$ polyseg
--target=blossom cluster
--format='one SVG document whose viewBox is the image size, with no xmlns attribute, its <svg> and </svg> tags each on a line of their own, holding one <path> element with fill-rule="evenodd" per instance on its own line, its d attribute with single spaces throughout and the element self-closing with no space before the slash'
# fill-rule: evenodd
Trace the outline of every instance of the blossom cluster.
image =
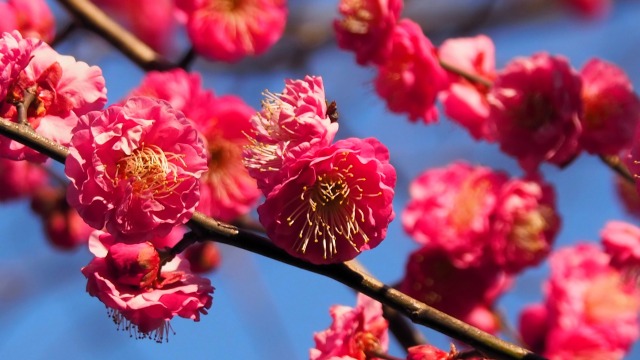
<svg viewBox="0 0 640 360">
<path fill-rule="evenodd" d="M 227 62 L 236 62 L 248 56 L 261 55 L 270 49 L 283 35 L 288 11 L 286 0 L 147 0 L 140 1 L 114 0 L 95 0 L 96 4 L 118 19 L 142 40 L 156 50 L 167 53 L 175 46 L 175 38 L 179 29 L 185 29 L 188 37 L 197 53 L 209 59 Z"/>
<path fill-rule="evenodd" d="M 530 349 L 543 355 L 550 359 L 622 359 L 640 335 L 640 324 L 638 320 L 638 311 L 640 307 L 640 299 L 636 282 L 613 264 L 617 264 L 614 256 L 620 255 L 620 251 L 608 252 L 601 250 L 596 244 L 583 243 L 555 251 L 551 256 L 551 274 L 544 288 L 546 297 L 543 302 L 527 306 L 520 315 L 520 330 L 522 338 Z M 605 228 L 602 234 L 610 239 L 620 237 L 620 233 L 615 233 Z M 636 234 L 635 242 L 630 248 L 638 249 L 640 242 Z M 613 242 L 625 242 L 621 239 Z"/>
<path fill-rule="evenodd" d="M 400 285 L 400 290 L 449 314 L 465 320 L 492 333 L 499 329 L 491 310 L 497 297 L 509 287 L 511 277 L 528 267 L 537 265 L 549 254 L 561 221 L 555 207 L 555 195 L 552 187 L 539 179 L 511 179 L 504 173 L 479 166 L 473 166 L 463 162 L 457 162 L 445 167 L 427 170 L 417 177 L 410 186 L 410 200 L 402 215 L 402 223 L 407 233 L 423 247 L 410 255 L 405 276 Z M 464 281 L 465 286 L 450 286 Z"/>
<path fill-rule="evenodd" d="M 591 59 L 580 72 L 572 68 L 567 59 L 542 52 L 529 57 L 519 57 L 511 61 L 501 70 L 495 70 L 495 48 L 490 38 L 480 35 L 475 37 L 448 39 L 437 49 L 413 20 L 399 18 L 402 1 L 382 1 L 378 0 L 356 1 L 342 0 L 338 8 L 342 17 L 334 22 L 339 47 L 355 52 L 358 65 L 374 65 L 379 73 L 374 81 L 376 90 L 392 112 L 407 113 L 411 122 L 421 119 L 428 124 L 438 119 L 435 101 L 439 99 L 447 116 L 468 130 L 474 138 L 498 143 L 503 152 L 516 158 L 526 172 L 535 173 L 541 163 L 548 162 L 558 166 L 567 166 L 582 150 L 599 155 L 617 155 L 623 150 L 629 148 L 640 114 L 640 101 L 625 73 L 614 65 L 599 59 Z"/>
<path fill-rule="evenodd" d="M 389 163 L 389 153 L 385 146 L 375 139 L 350 138 L 333 142 L 339 124 L 333 121 L 332 105 L 327 102 L 321 77 L 306 76 L 303 80 L 287 80 L 285 88 L 281 94 L 265 93 L 266 98 L 263 102 L 263 110 L 252 117 L 253 127 L 244 155 L 245 163 L 266 198 L 265 202 L 257 208 L 260 220 L 273 242 L 291 254 L 316 264 L 342 262 L 352 259 L 362 251 L 376 247 L 385 237 L 388 225 L 394 216 L 392 204 L 396 179 L 395 169 Z"/>
</svg>

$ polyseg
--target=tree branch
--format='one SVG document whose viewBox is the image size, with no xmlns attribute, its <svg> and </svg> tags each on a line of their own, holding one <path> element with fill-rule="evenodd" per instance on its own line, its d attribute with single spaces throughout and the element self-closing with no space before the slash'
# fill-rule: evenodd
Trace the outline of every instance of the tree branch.
<svg viewBox="0 0 640 360">
<path fill-rule="evenodd" d="M 58 0 L 58 2 L 68 10 L 82 26 L 98 34 L 140 67 L 146 71 L 153 70 L 169 70 L 178 66 L 169 61 L 149 47 L 149 46 L 114 21 L 88 0 Z"/>
<path fill-rule="evenodd" d="M 543 358 L 523 348 L 495 337 L 441 312 L 388 286 L 361 270 L 352 262 L 327 265 L 315 265 L 290 255 L 276 246 L 268 239 L 237 227 L 214 220 L 196 211 L 187 224 L 193 230 L 202 236 L 215 238 L 219 242 L 255 253 L 295 267 L 326 276 L 346 285 L 400 312 L 417 324 L 426 326 L 468 344 L 486 355 L 499 359 L 509 359 L 538 360 Z M 32 131 L 25 131 L 25 126 L 2 119 L 0 123 L 0 133 L 12 139 L 52 157 L 57 161 L 64 163 L 69 150 L 59 145 L 56 145 Z"/>
</svg>

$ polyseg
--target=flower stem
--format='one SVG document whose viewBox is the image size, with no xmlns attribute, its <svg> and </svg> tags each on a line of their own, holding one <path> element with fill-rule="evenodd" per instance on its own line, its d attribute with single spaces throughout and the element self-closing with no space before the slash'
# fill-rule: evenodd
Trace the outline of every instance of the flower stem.
<svg viewBox="0 0 640 360">
<path fill-rule="evenodd" d="M 620 157 L 614 155 L 610 156 L 604 155 L 599 155 L 601 161 L 614 171 L 624 179 L 632 184 L 635 184 L 635 177 L 629 170 L 621 161 Z"/>
<path fill-rule="evenodd" d="M 450 72 L 458 75 L 474 83 L 486 86 L 488 89 L 493 85 L 492 81 L 483 77 L 479 75 L 468 72 L 453 65 L 439 58 L 439 62 L 441 67 Z"/>
</svg>

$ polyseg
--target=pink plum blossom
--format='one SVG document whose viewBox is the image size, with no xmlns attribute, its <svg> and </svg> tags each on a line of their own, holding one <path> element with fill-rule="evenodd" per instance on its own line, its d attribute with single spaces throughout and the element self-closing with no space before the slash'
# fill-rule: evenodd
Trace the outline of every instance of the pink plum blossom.
<svg viewBox="0 0 640 360">
<path fill-rule="evenodd" d="M 385 238 L 388 225 L 395 215 L 392 206 L 396 177 L 395 170 L 388 162 L 388 150 L 376 140 L 351 138 L 339 141 L 329 147 L 318 150 L 300 159 L 293 166 L 292 176 L 272 190 L 258 210 L 260 220 L 273 242 L 292 255 L 316 264 L 335 263 L 351 260 L 361 252 L 375 247 Z"/>
<path fill-rule="evenodd" d="M 452 356 L 456 354 L 452 352 L 446 352 L 432 345 L 427 344 L 425 345 L 419 345 L 408 348 L 407 351 L 408 352 L 406 360 L 449 360 L 454 359 Z"/>
<path fill-rule="evenodd" d="M 140 338 L 151 338 L 161 343 L 168 336 L 171 329 L 169 322 L 175 315 L 199 321 L 201 314 L 206 314 L 212 303 L 212 293 L 214 289 L 208 279 L 199 277 L 190 273 L 188 262 L 179 257 L 164 265 L 160 266 L 160 256 L 151 242 L 127 243 L 118 242 L 109 234 L 97 230 L 91 237 L 89 247 L 96 257 L 81 270 L 87 279 L 87 292 L 104 303 L 109 310 L 109 314 L 120 330 L 126 330 Z"/>
<path fill-rule="evenodd" d="M 621 272 L 609 265 L 610 257 L 595 245 L 583 243 L 571 247 L 558 250 L 550 257 L 551 271 L 550 277 L 545 287 L 546 299 L 544 303 L 527 308 L 521 317 L 520 328 L 524 330 L 523 338 L 548 358 L 556 360 L 583 359 L 621 359 L 640 334 L 637 315 L 639 307 L 638 291 L 633 283 L 627 281 Z"/>
<path fill-rule="evenodd" d="M 10 88 L 7 95 L 6 103 L 0 107 L 0 116 L 18 122 L 15 104 L 23 102 L 27 93 L 31 94 L 34 98 L 27 110 L 28 124 L 39 134 L 63 146 L 67 146 L 71 138 L 72 130 L 78 122 L 78 117 L 90 111 L 102 109 L 107 100 L 106 95 L 105 81 L 100 68 L 76 60 L 71 56 L 60 55 L 46 43 L 40 43 L 31 53 L 31 60 L 19 74 L 17 79 Z M 0 137 L 0 152 L 7 158 L 18 160 L 26 159 L 37 162 L 44 162 L 47 157 L 25 146 L 7 138 Z"/>
<path fill-rule="evenodd" d="M 315 348 L 310 349 L 310 360 L 333 360 L 337 359 L 346 360 L 375 360 L 379 358 L 367 356 L 367 351 L 386 352 L 388 347 L 388 324 L 382 315 L 382 304 L 362 294 L 358 294 L 357 303 L 355 308 L 339 305 L 335 305 L 330 308 L 330 314 L 332 318 L 332 323 L 329 329 L 314 334 Z"/>
<path fill-rule="evenodd" d="M 488 96 L 491 107 L 490 116 L 497 124 L 497 138 L 501 150 L 517 159 L 524 170 L 528 172 L 536 172 L 539 164 L 546 161 L 559 166 L 564 166 L 574 159 L 580 151 L 578 140 L 581 130 L 580 120 L 581 110 L 581 78 L 570 66 L 565 58 L 544 53 L 538 53 L 529 58 L 517 58 L 509 63 L 498 75 Z"/>
<path fill-rule="evenodd" d="M 216 97 L 212 91 L 203 89 L 200 75 L 196 73 L 188 73 L 180 68 L 165 72 L 151 72 L 147 74 L 140 85 L 131 92 L 129 96 L 143 95 L 166 100 L 176 109 L 182 111 L 200 133 L 208 152 L 208 171 L 201 177 L 200 200 L 197 210 L 222 221 L 234 221 L 238 216 L 247 214 L 254 206 L 261 193 L 257 187 L 256 182 L 249 174 L 243 163 L 242 153 L 243 147 L 249 143 L 246 135 L 251 131 L 250 117 L 255 114 L 255 110 L 246 104 L 241 98 L 231 95 Z"/>
<path fill-rule="evenodd" d="M 14 85 L 18 80 L 20 74 L 29 63 L 31 59 L 34 49 L 39 46 L 40 42 L 32 38 L 26 38 L 25 40 L 19 32 L 15 31 L 11 32 L 4 32 L 0 38 L 0 104 L 12 99 L 5 99 L 11 91 Z"/>
<path fill-rule="evenodd" d="M 483 167 L 475 167 L 463 162 L 456 162 L 446 167 L 427 170 L 418 176 L 410 185 L 410 201 L 402 215 L 402 221 L 405 231 L 421 244 L 443 248 L 457 267 L 465 267 L 478 264 L 483 260 L 484 250 L 490 241 L 492 226 L 490 219 L 493 213 L 502 187 L 508 179 L 505 174 Z"/>
<path fill-rule="evenodd" d="M 582 89 L 583 115 L 581 119 L 583 131 L 580 138 L 580 142 L 583 148 L 590 153 L 606 155 L 616 155 L 621 151 L 631 146 L 635 130 L 640 119 L 640 100 L 635 92 L 629 79 L 621 69 L 610 63 L 597 59 L 591 59 L 583 68 L 580 73 L 583 85 Z"/>
<path fill-rule="evenodd" d="M 375 80 L 375 86 L 377 93 L 386 101 L 388 109 L 397 113 L 407 113 L 411 122 L 421 119 L 426 123 L 431 123 L 437 121 L 438 114 L 434 104 L 439 91 L 445 89 L 448 84 L 447 73 L 439 64 L 435 48 L 430 41 L 423 33 L 419 25 L 411 20 L 403 18 L 395 27 L 390 37 L 389 54 L 385 62 L 378 66 L 378 74 Z"/>
<path fill-rule="evenodd" d="M 2 14 L 2 21 L 0 21 L 0 33 L 14 30 L 18 30 L 24 37 L 41 39 L 46 42 L 50 43 L 54 38 L 55 34 L 55 19 L 50 9 L 45 0 L 2 0 L 0 3 L 0 14 Z"/>
<path fill-rule="evenodd" d="M 36 214 L 40 216 L 47 240 L 56 248 L 62 250 L 73 250 L 87 243 L 90 235 L 95 230 L 84 222 L 75 209 L 70 206 L 66 200 L 66 192 L 62 189 L 46 185 L 35 189 L 31 202 L 31 207 Z"/>
<path fill-rule="evenodd" d="M 238 0 L 234 1 L 224 0 L 180 0 L 177 4 L 185 13 L 187 17 L 187 33 L 196 51 L 200 54 L 210 59 L 228 62 L 235 62 L 247 56 L 254 55 L 260 55 L 270 49 L 273 44 L 279 40 L 284 31 L 287 14 L 286 0 Z"/>
<path fill-rule="evenodd" d="M 510 285 L 510 277 L 496 265 L 489 263 L 485 263 L 473 267 L 459 268 L 454 265 L 446 252 L 433 246 L 423 246 L 409 256 L 404 277 L 398 287 L 400 291 L 439 310 L 490 333 L 496 333 L 499 329 L 499 321 L 493 313 L 492 309 L 496 300 Z"/>
<path fill-rule="evenodd" d="M 287 167 L 303 154 L 329 146 L 333 140 L 338 129 L 338 123 L 332 122 L 327 113 L 327 106 L 322 78 L 314 76 L 307 76 L 302 80 L 285 79 L 285 88 L 281 94 L 275 94 L 265 91 L 266 98 L 262 103 L 263 110 L 252 117 L 253 129 L 249 135 L 250 144 L 246 146 L 243 154 L 245 166 L 249 169 L 249 174 L 257 180 L 258 186 L 266 196 L 277 185 L 289 177 Z"/>
<path fill-rule="evenodd" d="M 617 269 L 629 272 L 636 275 L 640 270 L 640 228 L 632 224 L 620 221 L 609 221 L 605 226 L 601 232 L 602 243 L 607 254 L 611 255 L 611 265 Z"/>
<path fill-rule="evenodd" d="M 19 199 L 32 195 L 37 189 L 45 185 L 48 180 L 48 176 L 46 172 L 41 166 L 24 161 L 17 161 L 0 158 L 0 202 Z"/>
<path fill-rule="evenodd" d="M 474 138 L 480 140 L 495 141 L 496 136 L 495 122 L 489 117 L 490 109 L 487 97 L 490 88 L 485 85 L 469 81 L 458 75 L 449 72 L 451 80 L 448 88 L 439 93 L 439 99 L 442 103 L 445 114 L 455 122 L 467 129 Z M 495 48 L 491 38 L 484 35 L 480 35 L 470 38 L 456 38 L 445 40 L 438 50 L 440 60 L 466 72 L 483 78 L 491 82 L 495 77 Z"/>
<path fill-rule="evenodd" d="M 555 192 L 551 186 L 540 181 L 512 179 L 501 187 L 492 221 L 493 237 L 490 243 L 492 259 L 509 273 L 517 273 L 527 267 L 539 264 L 550 253 L 552 245 L 560 227 L 560 218 L 556 211 L 555 198 Z"/>
<path fill-rule="evenodd" d="M 97 229 L 106 228 L 108 232 L 128 240 L 142 240 L 166 235 L 174 226 L 182 224 L 189 220 L 199 201 L 199 178 L 206 170 L 207 159 L 204 145 L 193 125 L 178 111 L 174 109 L 165 101 L 144 97 L 133 97 L 121 105 L 114 105 L 103 111 L 92 112 L 82 117 L 74 131 L 64 172 L 71 181 L 68 190 L 67 199 L 89 225 Z"/>
<path fill-rule="evenodd" d="M 337 44 L 340 48 L 355 52 L 357 64 L 365 65 L 371 62 L 375 64 L 383 64 L 389 55 L 388 40 L 400 16 L 403 6 L 403 0 L 341 0 L 338 9 L 342 18 L 335 20 L 333 24 L 336 35 Z"/>
</svg>

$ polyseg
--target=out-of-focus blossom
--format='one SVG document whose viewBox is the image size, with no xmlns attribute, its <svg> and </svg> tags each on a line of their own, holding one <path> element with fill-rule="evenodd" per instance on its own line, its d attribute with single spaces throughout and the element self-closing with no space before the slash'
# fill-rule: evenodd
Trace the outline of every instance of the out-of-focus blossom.
<svg viewBox="0 0 640 360">
<path fill-rule="evenodd" d="M 181 0 L 176 3 L 187 16 L 187 29 L 188 35 L 196 51 L 207 58 L 229 62 L 234 62 L 251 55 L 259 55 L 270 49 L 273 44 L 279 40 L 284 31 L 287 14 L 286 0 Z"/>
<path fill-rule="evenodd" d="M 144 97 L 133 97 L 121 105 L 114 105 L 101 112 L 92 112 L 82 117 L 74 131 L 64 171 L 71 181 L 68 190 L 67 199 L 89 225 L 97 229 L 106 226 L 107 231 L 128 240 L 143 240 L 166 235 L 174 226 L 182 224 L 189 220 L 199 201 L 199 178 L 206 170 L 207 158 L 204 146 L 194 126 L 178 111 L 174 109 L 165 101 Z"/>
<path fill-rule="evenodd" d="M 87 225 L 79 215 L 76 210 L 69 206 L 66 200 L 65 191 L 61 189 L 57 189 L 50 186 L 43 186 L 32 190 L 34 191 L 31 202 L 31 206 L 35 213 L 38 214 L 43 222 L 44 230 L 48 241 L 57 248 L 63 250 L 71 250 L 87 243 L 90 235 L 94 229 Z"/>
<path fill-rule="evenodd" d="M 24 161 L 17 161 L 0 158 L 0 202 L 23 198 L 31 195 L 41 187 L 47 183 L 48 177 L 47 173 L 41 166 Z"/>
<path fill-rule="evenodd" d="M 456 162 L 444 168 L 431 169 L 422 173 L 410 185 L 410 201 L 402 214 L 402 220 L 405 231 L 421 244 L 444 248 L 456 266 L 461 267 L 476 265 L 482 261 L 484 250 L 490 243 L 491 235 L 491 216 L 494 211 L 500 190 L 507 180 L 506 174 L 484 167 L 475 167 L 462 162 Z"/>
<path fill-rule="evenodd" d="M 205 242 L 201 242 L 193 245 L 186 249 L 183 256 L 189 261 L 191 271 L 196 274 L 208 273 L 209 272 L 214 271 L 220 266 L 221 258 L 221 254 L 217 245 L 214 242 L 209 241 Z"/>
<path fill-rule="evenodd" d="M 573 247 L 559 250 L 550 256 L 551 274 L 546 286 L 546 299 L 544 303 L 530 307 L 522 314 L 520 324 L 523 334 L 523 338 L 528 344 L 548 358 L 555 360 L 584 359 L 622 359 L 639 335 L 638 312 L 639 306 L 638 291 L 633 283 L 628 281 L 621 272 L 609 265 L 611 257 L 592 244 L 579 244 Z"/>
<path fill-rule="evenodd" d="M 446 88 L 448 84 L 448 77 L 446 71 L 439 65 L 436 49 L 422 31 L 418 24 L 408 19 L 402 19 L 395 27 L 389 39 L 389 55 L 384 63 L 378 66 L 378 74 L 375 80 L 375 86 L 377 93 L 386 101 L 388 109 L 397 113 L 407 113 L 411 122 L 421 119 L 426 123 L 436 122 L 438 115 L 435 102 L 438 92 Z"/>
<path fill-rule="evenodd" d="M 0 106 L 0 116 L 17 122 L 17 112 L 15 104 L 23 102 L 28 93 L 34 97 L 27 110 L 27 119 L 30 125 L 39 134 L 63 146 L 67 146 L 71 138 L 72 130 L 78 121 L 78 117 L 90 111 L 102 109 L 107 100 L 106 95 L 105 81 L 100 68 L 76 60 L 71 56 L 60 55 L 46 43 L 40 43 L 31 53 L 31 60 L 19 74 L 17 79 L 10 87 L 4 104 Z M 41 162 L 45 161 L 48 157 L 5 137 L 0 137 L 0 151 L 5 157 L 18 160 L 24 159 Z"/>
<path fill-rule="evenodd" d="M 451 352 L 446 352 L 432 345 L 420 345 L 411 347 L 407 349 L 407 360 L 451 360 L 456 351 L 452 349 Z"/>
<path fill-rule="evenodd" d="M 640 228 L 632 224 L 620 221 L 609 221 L 605 226 L 601 232 L 601 237 L 604 248 L 611 258 L 611 265 L 617 269 L 637 276 L 640 272 Z"/>
<path fill-rule="evenodd" d="M 37 38 L 49 43 L 54 39 L 55 33 L 55 19 L 50 9 L 45 0 L 0 0 L 0 14 L 2 14 L 2 21 L 0 21 L 0 33 L 14 30 L 18 30 L 24 37 Z"/>
<path fill-rule="evenodd" d="M 552 245 L 560 227 L 560 219 L 557 213 L 555 201 L 555 192 L 551 186 L 540 181 L 512 179 L 505 184 L 500 191 L 492 221 L 493 238 L 490 242 L 491 253 L 493 261 L 510 273 L 517 273 L 528 267 L 539 264 L 550 253 Z"/>
<path fill-rule="evenodd" d="M 609 13 L 612 6 L 612 0 L 562 0 L 565 4 L 582 15 L 592 18 L 604 17 Z"/>
<path fill-rule="evenodd" d="M 640 120 L 640 100 L 634 91 L 631 83 L 625 73 L 615 65 L 598 59 L 592 59 L 585 65 L 580 74 L 582 78 L 582 99 L 583 103 L 582 130 L 580 141 L 583 148 L 590 153 L 606 155 L 616 155 L 622 150 L 630 147 L 637 125 Z"/>
<path fill-rule="evenodd" d="M 208 169 L 201 179 L 201 196 L 198 210 L 214 218 L 224 221 L 232 221 L 240 216 L 248 213 L 256 203 L 261 194 L 257 186 L 256 180 L 252 178 L 243 163 L 243 147 L 249 144 L 246 134 L 250 133 L 252 126 L 249 118 L 256 112 L 240 98 L 232 95 L 227 95 L 220 97 L 216 97 L 209 108 L 209 116 L 205 122 L 196 122 L 196 126 L 206 140 L 208 155 Z"/>
<path fill-rule="evenodd" d="M 93 0 L 93 2 L 104 10 L 132 32 L 144 42 L 155 50 L 164 53 L 168 52 L 173 44 L 173 39 L 181 13 L 175 6 L 174 0 L 138 0 L 134 1 L 120 0 Z"/>
<path fill-rule="evenodd" d="M 540 163 L 546 161 L 559 166 L 565 166 L 578 155 L 580 148 L 578 141 L 581 130 L 580 120 L 582 104 L 581 99 L 581 80 L 578 74 L 572 69 L 565 58 L 544 53 L 538 53 L 529 58 L 517 58 L 509 63 L 498 75 L 489 93 L 488 98 L 491 106 L 490 117 L 496 122 L 498 142 L 502 151 L 516 158 L 526 172 L 536 172 Z"/>
<path fill-rule="evenodd" d="M 250 117 L 255 114 L 255 110 L 238 97 L 230 95 L 216 97 L 212 91 L 203 89 L 200 76 L 196 73 L 188 73 L 180 68 L 165 72 L 149 72 L 140 85 L 131 92 L 129 96 L 143 95 L 166 100 L 176 109 L 182 111 L 192 122 L 203 138 L 208 154 L 208 171 L 201 177 L 200 200 L 197 210 L 222 221 L 232 221 L 241 215 L 247 214 L 255 204 L 260 195 L 256 182 L 249 174 L 243 163 L 242 153 L 243 147 L 249 143 L 246 135 L 251 131 Z"/>
<path fill-rule="evenodd" d="M 410 255 L 407 265 L 405 275 L 400 284 L 398 289 L 408 295 L 448 314 L 490 333 L 496 333 L 499 329 L 499 321 L 493 314 L 492 308 L 496 299 L 510 286 L 510 278 L 494 264 L 487 263 L 472 267 L 460 268 L 454 266 L 446 252 L 433 246 L 425 246 Z"/>
<path fill-rule="evenodd" d="M 618 197 L 627 213 L 635 217 L 636 218 L 640 218 L 640 194 L 638 194 L 635 183 L 631 182 L 619 175 L 615 174 L 614 183 L 616 193 Z"/>
<path fill-rule="evenodd" d="M 341 0 L 338 9 L 342 18 L 335 20 L 333 25 L 336 33 L 337 44 L 340 48 L 355 52 L 357 64 L 364 65 L 370 63 L 383 64 L 389 55 L 389 38 L 400 16 L 403 6 L 403 0 Z"/>
<path fill-rule="evenodd" d="M 330 360 L 334 359 L 349 360 L 375 360 L 379 358 L 367 356 L 367 351 L 386 352 L 388 347 L 388 324 L 382 315 L 382 304 L 362 294 L 358 294 L 357 304 L 355 308 L 339 305 L 335 305 L 330 308 L 330 314 L 332 318 L 332 323 L 329 329 L 314 334 L 315 348 L 310 349 L 310 360 Z"/>
<path fill-rule="evenodd" d="M 87 292 L 101 301 L 109 308 L 109 314 L 120 329 L 126 330 L 140 338 L 151 338 L 160 343 L 167 338 L 171 329 L 169 322 L 175 315 L 199 321 L 201 314 L 206 314 L 212 303 L 212 293 L 214 289 L 208 279 L 199 277 L 190 273 L 188 262 L 178 257 L 160 268 L 160 258 L 152 243 L 148 242 L 127 244 L 118 242 L 110 235 L 97 230 L 91 237 L 89 247 L 96 257 L 81 271 L 87 279 Z"/>
<path fill-rule="evenodd" d="M 327 106 L 322 78 L 313 76 L 307 76 L 302 80 L 285 79 L 285 88 L 281 94 L 265 93 L 266 98 L 262 103 L 263 110 L 252 117 L 253 129 L 250 135 L 250 144 L 246 146 L 243 154 L 245 166 L 248 168 L 250 175 L 256 179 L 259 187 L 266 196 L 274 187 L 281 183 L 289 177 L 288 168 L 291 163 L 295 161 L 303 154 L 327 147 L 331 144 L 338 129 L 338 123 L 332 122 L 327 113 Z"/>
<path fill-rule="evenodd" d="M 272 190 L 258 210 L 261 222 L 274 243 L 292 255 L 316 264 L 343 262 L 352 259 L 362 251 L 374 248 L 385 238 L 388 225 L 395 215 L 392 206 L 396 177 L 395 170 L 389 163 L 388 149 L 376 140 L 351 138 L 339 141 L 329 147 L 318 150 L 300 159 L 292 165 L 292 176 Z"/>
<path fill-rule="evenodd" d="M 485 85 L 467 80 L 461 76 L 453 73 L 449 73 L 451 80 L 449 87 L 439 94 L 439 99 L 442 103 L 445 114 L 455 122 L 467 129 L 474 138 L 480 140 L 495 141 L 496 135 L 495 123 L 489 116 L 490 109 L 487 97 L 490 88 Z M 495 48 L 491 39 L 483 34 L 472 38 L 457 38 L 445 40 L 438 50 L 440 60 L 466 72 L 483 78 L 491 82 L 495 77 Z"/>
</svg>

